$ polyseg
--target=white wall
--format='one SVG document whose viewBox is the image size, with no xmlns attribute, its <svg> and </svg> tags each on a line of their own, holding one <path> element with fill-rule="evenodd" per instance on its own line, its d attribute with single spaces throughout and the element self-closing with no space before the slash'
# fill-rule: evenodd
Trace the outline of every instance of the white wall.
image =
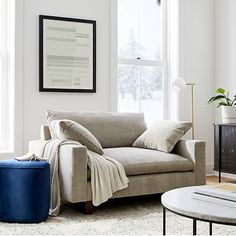
<svg viewBox="0 0 236 236">
<path fill-rule="evenodd" d="M 18 52 L 22 51 L 23 71 L 19 79 L 22 83 L 23 91 L 23 110 L 22 114 L 23 118 L 23 130 L 22 135 L 24 148 L 21 150 L 27 151 L 28 140 L 39 138 L 39 128 L 42 123 L 45 123 L 45 109 L 66 110 L 78 111 L 83 110 L 101 110 L 106 111 L 111 110 L 110 103 L 111 96 L 110 91 L 110 28 L 110 8 L 111 0 L 25 0 L 19 0 L 21 3 L 17 10 L 24 16 L 22 29 L 23 31 L 23 45 L 18 43 L 18 48 L 24 47 Z M 57 16 L 84 18 L 93 19 L 97 21 L 97 94 L 41 93 L 38 92 L 38 14 L 59 15 Z M 180 53 L 180 74 L 187 81 L 196 83 L 195 105 L 196 131 L 196 138 L 207 141 L 207 163 L 212 165 L 213 155 L 213 135 L 212 124 L 214 120 L 214 112 L 213 108 L 206 105 L 207 100 L 214 89 L 213 76 L 213 0 L 180 0 L 181 5 L 180 14 Z M 187 95 L 186 92 L 182 97 L 180 107 L 180 119 L 190 119 L 188 103 L 185 99 Z"/>
<path fill-rule="evenodd" d="M 24 65 L 23 86 L 23 121 L 24 152 L 27 152 L 28 141 L 30 140 L 39 138 L 39 129 L 41 124 L 46 122 L 45 119 L 45 111 L 49 109 L 75 111 L 88 110 L 96 111 L 97 110 L 108 111 L 110 104 L 109 96 L 110 80 L 110 46 L 109 48 L 110 42 L 110 4 L 109 0 L 35 0 L 23 0 L 24 29 L 23 61 Z M 70 93 L 39 93 L 38 88 L 39 73 L 38 68 L 38 47 L 39 43 L 38 22 L 38 14 L 53 15 L 58 16 L 79 18 L 92 19 L 97 21 L 97 92 L 94 94 Z"/>
<path fill-rule="evenodd" d="M 232 95 L 236 94 L 236 0 L 215 0 L 215 87 L 222 87 L 227 89 L 225 90 L 230 90 Z M 219 122 L 220 120 L 220 109 L 216 113 L 216 121 Z"/>
<path fill-rule="evenodd" d="M 205 140 L 207 148 L 207 169 L 209 174 L 212 170 L 213 164 L 213 131 L 214 113 L 213 106 L 207 105 L 207 102 L 214 89 L 214 75 L 213 52 L 214 40 L 213 36 L 214 16 L 214 0 L 180 0 L 180 75 L 188 82 L 192 82 L 196 83 L 195 90 L 195 130 L 196 134 L 194 138 L 198 139 Z M 184 120 L 186 119 L 190 119 L 190 95 L 188 90 L 180 97 L 180 119 Z"/>
</svg>

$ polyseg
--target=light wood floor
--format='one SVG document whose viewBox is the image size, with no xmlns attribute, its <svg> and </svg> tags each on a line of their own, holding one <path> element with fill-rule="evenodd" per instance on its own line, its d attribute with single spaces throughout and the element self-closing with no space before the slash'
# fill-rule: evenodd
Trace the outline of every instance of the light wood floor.
<svg viewBox="0 0 236 236">
<path fill-rule="evenodd" d="M 207 176 L 206 179 L 206 183 L 209 184 L 214 184 L 219 183 L 218 178 L 218 176 L 213 176 L 214 175 L 210 176 Z M 221 177 L 221 181 L 224 182 L 236 183 L 236 180 L 234 179 L 223 177 Z"/>
</svg>

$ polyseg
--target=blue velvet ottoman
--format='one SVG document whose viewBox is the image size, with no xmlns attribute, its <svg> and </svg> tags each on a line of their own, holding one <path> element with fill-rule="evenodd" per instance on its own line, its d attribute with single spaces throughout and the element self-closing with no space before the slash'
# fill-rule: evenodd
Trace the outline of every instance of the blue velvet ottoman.
<svg viewBox="0 0 236 236">
<path fill-rule="evenodd" d="M 37 223 L 46 220 L 48 216 L 50 201 L 50 167 L 48 162 L 44 161 L 26 161 L 8 160 L 6 161 L 0 161 L 0 221 L 8 222 L 23 223 Z"/>
</svg>

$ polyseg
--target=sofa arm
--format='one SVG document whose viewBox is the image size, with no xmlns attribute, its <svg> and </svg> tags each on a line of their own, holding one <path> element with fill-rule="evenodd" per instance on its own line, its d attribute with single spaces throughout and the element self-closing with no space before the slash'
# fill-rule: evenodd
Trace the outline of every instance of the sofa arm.
<svg viewBox="0 0 236 236">
<path fill-rule="evenodd" d="M 194 140 L 180 140 L 176 145 L 173 151 L 173 153 L 177 154 L 189 159 L 189 160 L 193 161 L 194 165 L 194 169 L 196 180 L 195 178 L 196 185 L 206 184 L 206 156 L 205 143 L 204 141 Z"/>
<path fill-rule="evenodd" d="M 72 203 L 86 201 L 87 193 L 87 148 L 84 146 L 79 144 L 77 145 L 71 145 L 67 144 L 60 147 L 59 156 L 59 173 L 60 177 L 61 191 L 62 199 Z M 42 148 L 46 141 L 41 140 L 29 141 L 29 153 L 34 153 L 40 156 Z"/>
<path fill-rule="evenodd" d="M 41 141 L 42 140 L 50 140 L 52 138 L 51 135 L 50 130 L 48 125 L 41 125 L 40 132 Z"/>
<path fill-rule="evenodd" d="M 87 195 L 87 165 L 88 161 L 87 152 L 87 148 L 82 145 L 62 145 L 60 149 L 59 168 L 60 178 L 61 182 L 62 196 L 64 200 L 73 203 L 79 202 L 86 201 Z"/>
</svg>

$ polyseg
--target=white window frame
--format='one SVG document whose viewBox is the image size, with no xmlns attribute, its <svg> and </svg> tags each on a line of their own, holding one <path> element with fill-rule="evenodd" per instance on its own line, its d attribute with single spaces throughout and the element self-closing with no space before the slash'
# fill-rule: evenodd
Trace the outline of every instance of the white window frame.
<svg viewBox="0 0 236 236">
<path fill-rule="evenodd" d="M 110 111 L 118 111 L 118 103 L 117 80 L 117 75 L 118 71 L 117 68 L 119 64 L 126 65 L 137 65 L 141 66 L 145 65 L 152 66 L 161 66 L 163 69 L 163 119 L 171 119 L 175 120 L 178 119 L 178 109 L 179 111 L 178 102 L 179 100 L 178 95 L 174 94 L 171 88 L 171 83 L 179 74 L 179 0 L 162 0 L 162 56 L 162 60 L 158 61 L 149 60 L 131 59 L 118 58 L 118 0 L 110 0 L 110 27 L 111 31 L 110 44 L 111 51 L 110 56 L 110 72 L 111 76 L 110 91 Z M 175 13 L 173 17 L 173 12 Z"/>
<path fill-rule="evenodd" d="M 0 149 L 0 159 L 6 159 L 11 158 L 17 155 L 23 155 L 23 146 L 24 142 L 23 137 L 23 95 L 24 97 L 23 88 L 24 56 L 24 43 L 23 39 L 24 33 L 24 0 L 6 0 L 12 4 L 10 11 L 11 17 L 9 23 L 10 34 L 8 40 L 9 47 L 7 53 L 3 53 L 3 55 L 7 55 L 7 58 L 5 58 L 5 63 L 8 63 L 7 67 L 9 71 L 8 76 L 7 87 L 7 95 L 4 101 L 7 105 L 6 111 L 7 115 L 7 122 L 6 127 L 8 127 L 7 134 L 8 138 L 7 139 L 8 145 L 6 145 L 6 149 Z M 0 111 L 0 116 L 2 115 Z M 2 98 L 0 95 L 0 99 Z"/>
<path fill-rule="evenodd" d="M 14 17 L 15 7 L 15 0 L 1 0 L 0 5 L 0 27 L 1 32 L 0 39 L 0 78 L 1 76 L 0 85 L 0 121 L 0 152 L 12 152 L 14 148 L 14 142 L 13 138 L 14 134 L 13 129 L 14 131 L 14 120 L 13 116 L 14 112 L 14 91 L 13 93 L 14 87 L 14 31 L 15 21 Z"/>
<path fill-rule="evenodd" d="M 162 26 L 161 24 L 162 37 L 161 54 L 161 58 L 158 60 L 146 60 L 141 58 L 129 59 L 122 58 L 118 58 L 118 65 L 128 65 L 145 66 L 158 66 L 162 68 L 162 81 L 163 101 L 163 119 L 168 119 L 169 117 L 169 84 L 168 79 L 169 81 L 168 72 L 167 51 L 167 8 L 166 1 L 164 0 L 161 3 L 161 18 Z M 141 107 L 139 104 L 139 112 L 141 111 Z"/>
</svg>

